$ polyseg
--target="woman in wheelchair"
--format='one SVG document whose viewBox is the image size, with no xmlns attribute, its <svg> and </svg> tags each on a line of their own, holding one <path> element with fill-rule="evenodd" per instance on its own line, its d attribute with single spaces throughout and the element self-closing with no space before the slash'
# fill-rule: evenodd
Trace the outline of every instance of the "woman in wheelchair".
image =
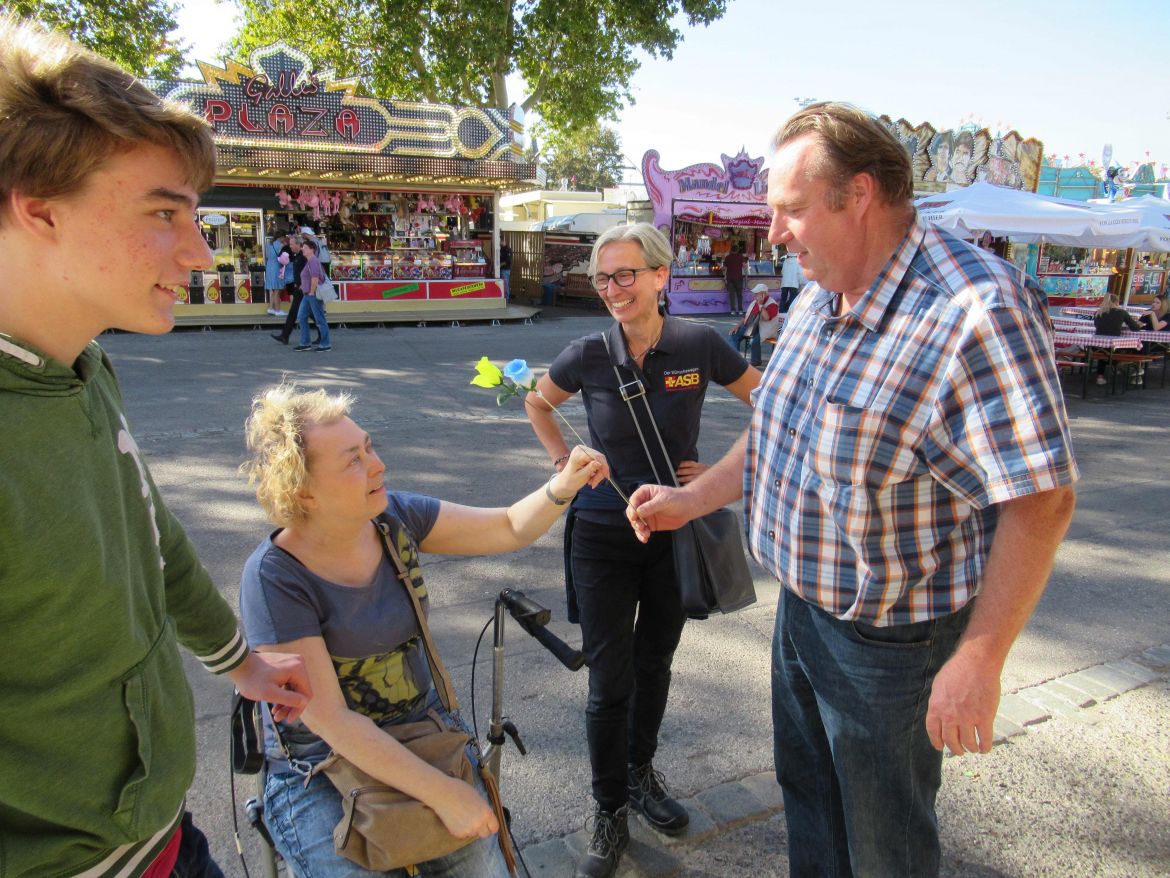
<svg viewBox="0 0 1170 878">
<path fill-rule="evenodd" d="M 416 865 L 418 874 L 486 878 L 508 875 L 495 835 L 501 828 L 481 788 L 447 776 L 415 756 L 384 730 L 393 724 L 420 721 L 433 709 L 455 728 L 467 729 L 457 712 L 446 713 L 436 692 L 411 600 L 386 556 L 378 521 L 387 523 L 425 613 L 429 605 L 418 572 L 418 551 L 463 555 L 503 553 L 527 546 L 547 531 L 582 485 L 602 482 L 608 471 L 601 456 L 578 445 L 565 468 L 540 488 L 506 508 L 475 508 L 384 487 L 385 468 L 367 433 L 348 416 L 351 398 L 282 385 L 257 396 L 246 426 L 249 460 L 244 466 L 262 507 L 276 527 L 247 560 L 241 582 L 241 614 L 249 642 L 259 649 L 301 654 L 310 674 L 314 696 L 299 722 L 280 725 L 283 752 L 265 715 L 267 774 L 263 811 L 276 848 L 300 878 L 408 874 L 405 869 L 373 874 L 336 853 L 332 831 L 342 816 L 341 795 L 325 776 L 314 774 L 306 781 L 307 768 L 335 751 L 361 769 L 433 809 L 453 836 L 476 840 L 451 854 Z"/>
</svg>

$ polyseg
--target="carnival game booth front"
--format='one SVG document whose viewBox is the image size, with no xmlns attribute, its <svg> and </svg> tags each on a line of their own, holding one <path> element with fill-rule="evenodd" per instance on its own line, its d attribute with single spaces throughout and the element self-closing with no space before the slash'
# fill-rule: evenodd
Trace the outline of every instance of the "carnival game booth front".
<svg viewBox="0 0 1170 878">
<path fill-rule="evenodd" d="M 777 300 L 780 294 L 779 257 L 766 238 L 772 212 L 766 205 L 767 180 L 762 158 L 751 159 L 742 151 L 734 157 L 722 155 L 722 167 L 709 163 L 696 164 L 677 171 L 664 171 L 659 164 L 659 152 L 652 150 L 645 153 L 642 162 L 644 180 L 654 212 L 654 224 L 670 238 L 675 256 L 667 293 L 671 314 L 711 314 L 742 310 L 750 299 L 749 289 L 764 282 Z M 743 293 L 740 303 L 730 301 L 726 279 L 727 256 L 738 250 L 743 253 Z"/>
<path fill-rule="evenodd" d="M 208 119 L 214 130 L 218 169 L 213 188 L 204 195 L 198 211 L 200 226 L 215 256 L 215 270 L 193 273 L 175 316 L 265 315 L 264 264 L 273 236 L 307 230 L 327 243 L 331 255 L 330 272 L 340 297 L 329 312 L 339 314 L 410 312 L 411 316 L 503 311 L 506 307 L 499 272 L 498 198 L 502 192 L 532 188 L 538 175 L 534 165 L 519 160 L 523 127 L 519 111 L 372 99 L 357 94 L 357 79 L 335 79 L 330 71 L 319 71 L 308 55 L 282 42 L 252 51 L 248 65 L 231 62 L 222 67 L 200 62 L 203 81 L 150 81 L 157 94 L 185 103 Z"/>
</svg>

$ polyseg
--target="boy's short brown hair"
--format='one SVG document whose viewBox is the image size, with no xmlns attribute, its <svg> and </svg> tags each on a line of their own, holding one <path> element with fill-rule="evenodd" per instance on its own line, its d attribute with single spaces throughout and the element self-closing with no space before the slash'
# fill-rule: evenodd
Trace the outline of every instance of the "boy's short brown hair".
<svg viewBox="0 0 1170 878">
<path fill-rule="evenodd" d="M 186 167 L 189 185 L 201 192 L 208 188 L 215 174 L 214 146 L 208 124 L 180 103 L 160 99 L 137 79 L 113 63 L 34 22 L 24 22 L 11 15 L 0 15 L 0 221 L 13 191 L 37 197 L 59 197 L 82 190 L 90 174 L 114 154 L 146 142 L 172 149 Z"/>
</svg>

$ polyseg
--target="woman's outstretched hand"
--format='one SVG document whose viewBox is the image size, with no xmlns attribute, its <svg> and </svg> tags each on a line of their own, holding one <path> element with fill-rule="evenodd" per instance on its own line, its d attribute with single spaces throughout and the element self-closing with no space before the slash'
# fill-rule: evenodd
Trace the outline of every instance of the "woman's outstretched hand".
<svg viewBox="0 0 1170 878">
<path fill-rule="evenodd" d="M 566 498 L 573 496 L 588 483 L 591 487 L 598 487 L 609 475 L 609 467 L 604 455 L 583 445 L 577 445 L 573 449 L 565 466 L 550 482 L 550 490 L 558 497 Z"/>
</svg>

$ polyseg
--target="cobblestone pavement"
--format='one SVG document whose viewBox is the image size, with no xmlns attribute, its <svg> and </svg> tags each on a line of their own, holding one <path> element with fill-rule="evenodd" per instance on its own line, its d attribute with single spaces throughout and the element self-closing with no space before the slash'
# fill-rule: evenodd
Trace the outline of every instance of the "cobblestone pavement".
<svg viewBox="0 0 1170 878">
<path fill-rule="evenodd" d="M 1170 763 L 1166 730 L 1170 715 L 1170 643 L 1005 695 L 997 715 L 995 746 L 991 755 L 944 759 L 944 786 L 939 801 L 945 876 L 1162 876 L 1170 874 Z M 632 841 L 616 878 L 671 878 L 675 876 L 784 876 L 788 874 L 782 798 L 773 773 L 765 772 L 710 787 L 683 801 L 692 818 L 688 834 L 674 839 L 651 830 L 640 817 L 631 820 Z M 524 848 L 523 858 L 531 875 L 568 876 L 589 839 L 583 830 Z M 1118 749 L 1139 769 L 1132 784 L 1120 782 L 1107 757 Z M 1097 809 L 1106 807 L 1126 816 L 1117 831 L 1103 832 Z M 998 811 L 1029 815 L 1027 822 L 988 819 Z M 1081 760 L 1070 766 L 1069 755 Z"/>
</svg>

